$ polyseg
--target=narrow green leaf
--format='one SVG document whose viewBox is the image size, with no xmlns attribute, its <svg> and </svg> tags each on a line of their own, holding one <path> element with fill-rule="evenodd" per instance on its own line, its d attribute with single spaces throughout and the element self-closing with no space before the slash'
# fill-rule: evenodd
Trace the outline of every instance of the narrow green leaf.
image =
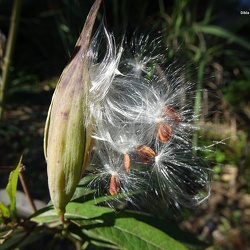
<svg viewBox="0 0 250 250">
<path fill-rule="evenodd" d="M 24 231 L 26 230 L 20 229 L 21 230 L 17 229 L 19 230 L 14 230 L 11 234 L 4 238 L 2 240 L 0 247 L 1 250 L 5 250 L 14 249 L 16 248 L 13 246 L 17 246 L 20 243 L 27 233 Z"/>
<path fill-rule="evenodd" d="M 32 221 L 39 223 L 47 223 L 58 222 L 59 224 L 59 218 L 58 214 L 57 214 L 52 206 L 51 207 L 45 208 L 42 209 L 38 211 L 34 214 L 32 216 L 30 219 Z"/>
<path fill-rule="evenodd" d="M 86 198 L 86 196 L 92 193 L 96 192 L 96 190 L 92 189 L 91 190 L 88 186 L 89 182 L 91 182 L 95 177 L 95 175 L 90 175 L 86 176 L 80 180 L 72 198 L 71 201 L 84 197 Z"/>
<path fill-rule="evenodd" d="M 183 250 L 187 249 L 186 247 L 166 234 L 159 230 L 147 224 L 130 217 L 122 216 L 125 214 L 119 214 L 115 217 L 114 214 L 105 214 L 103 217 L 104 223 L 95 224 L 93 220 L 84 220 L 79 222 L 83 227 L 83 231 L 87 236 L 92 238 L 96 240 L 102 240 L 115 245 L 119 249 L 130 250 L 134 249 L 167 250 Z"/>
<path fill-rule="evenodd" d="M 84 176 L 79 182 L 78 187 L 83 187 L 81 186 L 87 187 L 90 182 L 96 177 L 96 174 L 91 174 Z"/>
<path fill-rule="evenodd" d="M 250 43 L 238 36 L 229 31 L 217 26 L 209 25 L 201 25 L 196 24 L 194 27 L 196 31 L 205 33 L 220 37 L 227 39 L 232 42 L 236 43 L 245 48 L 248 50 L 250 50 Z"/>
<path fill-rule="evenodd" d="M 8 207 L 6 206 L 1 202 L 0 203 L 0 222 L 1 220 L 2 219 L 11 217 L 10 216 L 10 212 Z"/>
<path fill-rule="evenodd" d="M 71 200 L 75 200 L 83 197 L 87 197 L 86 196 L 95 192 L 95 190 L 84 187 L 78 186 L 75 191 L 73 196 Z"/>
<path fill-rule="evenodd" d="M 18 177 L 21 165 L 22 157 L 21 157 L 17 166 L 16 166 L 15 170 L 11 171 L 6 189 L 6 191 L 8 195 L 10 202 L 10 207 L 14 215 L 17 216 L 16 203 L 16 195 L 17 187 Z"/>
<path fill-rule="evenodd" d="M 47 235 L 45 232 L 38 231 L 34 230 L 31 234 L 25 230 L 26 229 L 20 227 L 20 228 L 14 230 L 5 238 L 3 238 L 2 243 L 2 245 L 0 241 L 0 248 L 1 250 L 20 249 L 28 249 L 24 247 L 26 246 L 38 241 L 38 240 Z"/>
</svg>

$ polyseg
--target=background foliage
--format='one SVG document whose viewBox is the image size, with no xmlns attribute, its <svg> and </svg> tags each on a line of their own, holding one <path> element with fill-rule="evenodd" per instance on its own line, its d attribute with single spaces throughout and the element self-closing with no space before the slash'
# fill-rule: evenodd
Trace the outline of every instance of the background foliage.
<svg viewBox="0 0 250 250">
<path fill-rule="evenodd" d="M 197 83 L 197 89 L 205 88 L 201 96 L 197 96 L 197 106 L 202 99 L 203 111 L 200 121 L 205 129 L 202 133 L 203 145 L 209 145 L 215 141 L 224 140 L 224 144 L 218 144 L 206 156 L 214 171 L 214 180 L 210 202 L 195 211 L 182 211 L 182 215 L 177 217 L 176 222 L 183 230 L 190 231 L 215 249 L 248 249 L 250 245 L 249 239 L 250 185 L 249 149 L 250 111 L 249 104 L 250 82 L 250 37 L 248 30 L 250 22 L 249 15 L 241 15 L 240 10 L 250 10 L 249 5 L 243 5 L 243 1 L 196 1 L 184 0 L 167 1 L 161 0 L 155 1 L 145 0 L 129 1 L 104 0 L 97 23 L 101 22 L 102 18 L 118 39 L 122 37 L 125 31 L 130 35 L 136 27 L 146 33 L 158 29 L 162 29 L 165 44 L 168 48 L 169 57 L 178 57 L 181 64 L 185 65 L 190 78 Z M 4 189 L 7 185 L 11 166 L 16 166 L 22 153 L 23 163 L 26 167 L 24 173 L 27 185 L 33 197 L 45 202 L 49 201 L 45 163 L 42 146 L 43 129 L 47 111 L 54 88 L 59 76 L 69 59 L 75 43 L 93 1 L 69 0 L 23 0 L 19 26 L 6 94 L 5 111 L 0 126 L 0 188 Z M 8 39 L 8 33 L 13 1 L 4 0 L 0 2 L 0 30 Z M 37 240 L 42 236 L 49 240 L 51 246 L 64 244 L 66 249 L 73 244 L 60 237 L 54 238 L 51 232 L 38 231 Z M 162 222 L 169 223 L 169 217 L 160 219 L 155 225 L 166 233 L 167 227 L 159 227 Z M 153 218 L 141 216 L 140 220 L 152 225 Z M 118 217 L 117 223 L 122 223 L 124 214 Z M 173 233 L 179 236 L 183 234 L 176 228 Z M 136 214 L 130 215 L 128 221 L 136 218 Z M 23 189 L 18 181 L 18 191 Z M 79 225 L 85 225 L 86 221 L 82 220 Z M 32 228 L 33 224 L 25 226 Z M 100 216 L 104 216 L 102 210 Z M 19 237 L 23 237 L 21 231 Z"/>
</svg>

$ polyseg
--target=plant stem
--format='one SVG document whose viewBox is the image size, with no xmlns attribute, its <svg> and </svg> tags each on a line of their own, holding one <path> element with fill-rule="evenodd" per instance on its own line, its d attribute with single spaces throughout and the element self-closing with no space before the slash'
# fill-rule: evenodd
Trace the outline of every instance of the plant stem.
<svg viewBox="0 0 250 250">
<path fill-rule="evenodd" d="M 19 173 L 19 178 L 21 182 L 23 189 L 25 193 L 32 208 L 35 213 L 37 210 L 33 200 L 30 193 L 28 188 L 23 174 L 21 170 Z"/>
<path fill-rule="evenodd" d="M 202 57 L 198 67 L 198 78 L 196 90 L 196 93 L 194 107 L 194 112 L 195 122 L 198 123 L 198 118 L 200 114 L 201 99 L 202 89 L 202 85 L 204 73 L 205 65 L 205 59 L 206 58 Z M 196 130 L 193 135 L 193 147 L 196 148 L 198 143 L 198 131 Z"/>
<path fill-rule="evenodd" d="M 162 14 L 166 13 L 165 12 L 165 8 L 163 0 L 158 0 L 158 4 L 161 15 Z"/>
<path fill-rule="evenodd" d="M 7 171 L 11 170 L 11 171 L 15 169 L 15 167 L 11 166 L 0 166 L 0 170 L 9 170 Z"/>
<path fill-rule="evenodd" d="M 18 26 L 20 18 L 21 6 L 21 0 L 15 0 L 13 7 L 12 12 L 8 37 L 5 56 L 3 62 L 2 81 L 1 79 L 0 86 L 0 120 L 1 120 L 3 116 L 4 104 L 5 91 L 6 91 L 8 80 L 13 53 L 17 34 Z"/>
</svg>

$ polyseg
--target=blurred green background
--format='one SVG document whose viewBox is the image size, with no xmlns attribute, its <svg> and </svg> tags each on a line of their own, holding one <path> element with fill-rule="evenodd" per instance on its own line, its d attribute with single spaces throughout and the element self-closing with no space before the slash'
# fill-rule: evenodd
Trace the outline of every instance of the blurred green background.
<svg viewBox="0 0 250 250">
<path fill-rule="evenodd" d="M 187 70 L 187 75 L 197 83 L 197 89 L 203 89 L 197 97 L 197 104 L 202 106 L 200 123 L 204 129 L 201 133 L 203 139 L 198 144 L 207 145 L 216 144 L 205 155 L 213 170 L 212 191 L 210 201 L 194 211 L 184 211 L 180 223 L 184 229 L 193 233 L 210 245 L 210 249 L 250 249 L 250 158 L 249 154 L 250 134 L 250 14 L 241 14 L 241 10 L 250 13 L 250 1 L 238 0 L 233 1 L 163 0 L 103 0 L 96 26 L 103 20 L 119 42 L 126 31 L 128 36 L 136 29 L 146 33 L 161 30 L 170 61 L 176 57 Z M 6 188 L 10 167 L 15 165 L 23 153 L 23 162 L 26 167 L 25 176 L 33 197 L 48 202 L 49 198 L 47 185 L 46 166 L 43 154 L 43 130 L 47 112 L 54 89 L 62 70 L 68 62 L 89 10 L 93 3 L 93 0 L 22 0 L 20 18 L 5 95 L 5 107 L 0 126 L 0 188 Z M 1 33 L 0 62 L 1 69 L 3 73 L 3 63 L 14 1 L 0 0 L 0 29 Z M 224 143 L 214 143 L 220 140 Z"/>
</svg>

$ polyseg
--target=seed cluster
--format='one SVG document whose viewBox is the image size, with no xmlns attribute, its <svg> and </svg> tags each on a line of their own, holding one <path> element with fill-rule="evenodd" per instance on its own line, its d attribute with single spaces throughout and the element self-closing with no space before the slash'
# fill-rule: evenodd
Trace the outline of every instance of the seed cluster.
<svg viewBox="0 0 250 250">
<path fill-rule="evenodd" d="M 116 48 L 114 37 L 102 26 L 93 39 L 89 52 L 91 64 L 90 71 L 92 85 L 89 95 L 91 101 L 89 105 L 90 113 L 89 121 L 94 121 L 94 132 L 92 136 L 95 141 L 90 164 L 98 173 L 91 183 L 100 193 L 105 192 L 113 196 L 122 193 L 131 201 L 130 193 L 139 192 L 142 197 L 152 195 L 167 202 L 190 207 L 195 206 L 208 197 L 208 193 L 202 195 L 200 191 L 209 185 L 209 171 L 204 163 L 194 152 L 191 141 L 193 132 L 196 128 L 194 121 L 198 118 L 193 115 L 194 92 L 192 84 L 185 80 L 183 67 L 177 67 L 167 59 L 167 51 L 162 44 L 162 37 L 151 39 L 149 35 L 145 36 L 141 35 L 133 39 L 131 43 L 125 42 Z M 103 43 L 107 44 L 106 53 L 100 60 L 100 53 Z"/>
</svg>

